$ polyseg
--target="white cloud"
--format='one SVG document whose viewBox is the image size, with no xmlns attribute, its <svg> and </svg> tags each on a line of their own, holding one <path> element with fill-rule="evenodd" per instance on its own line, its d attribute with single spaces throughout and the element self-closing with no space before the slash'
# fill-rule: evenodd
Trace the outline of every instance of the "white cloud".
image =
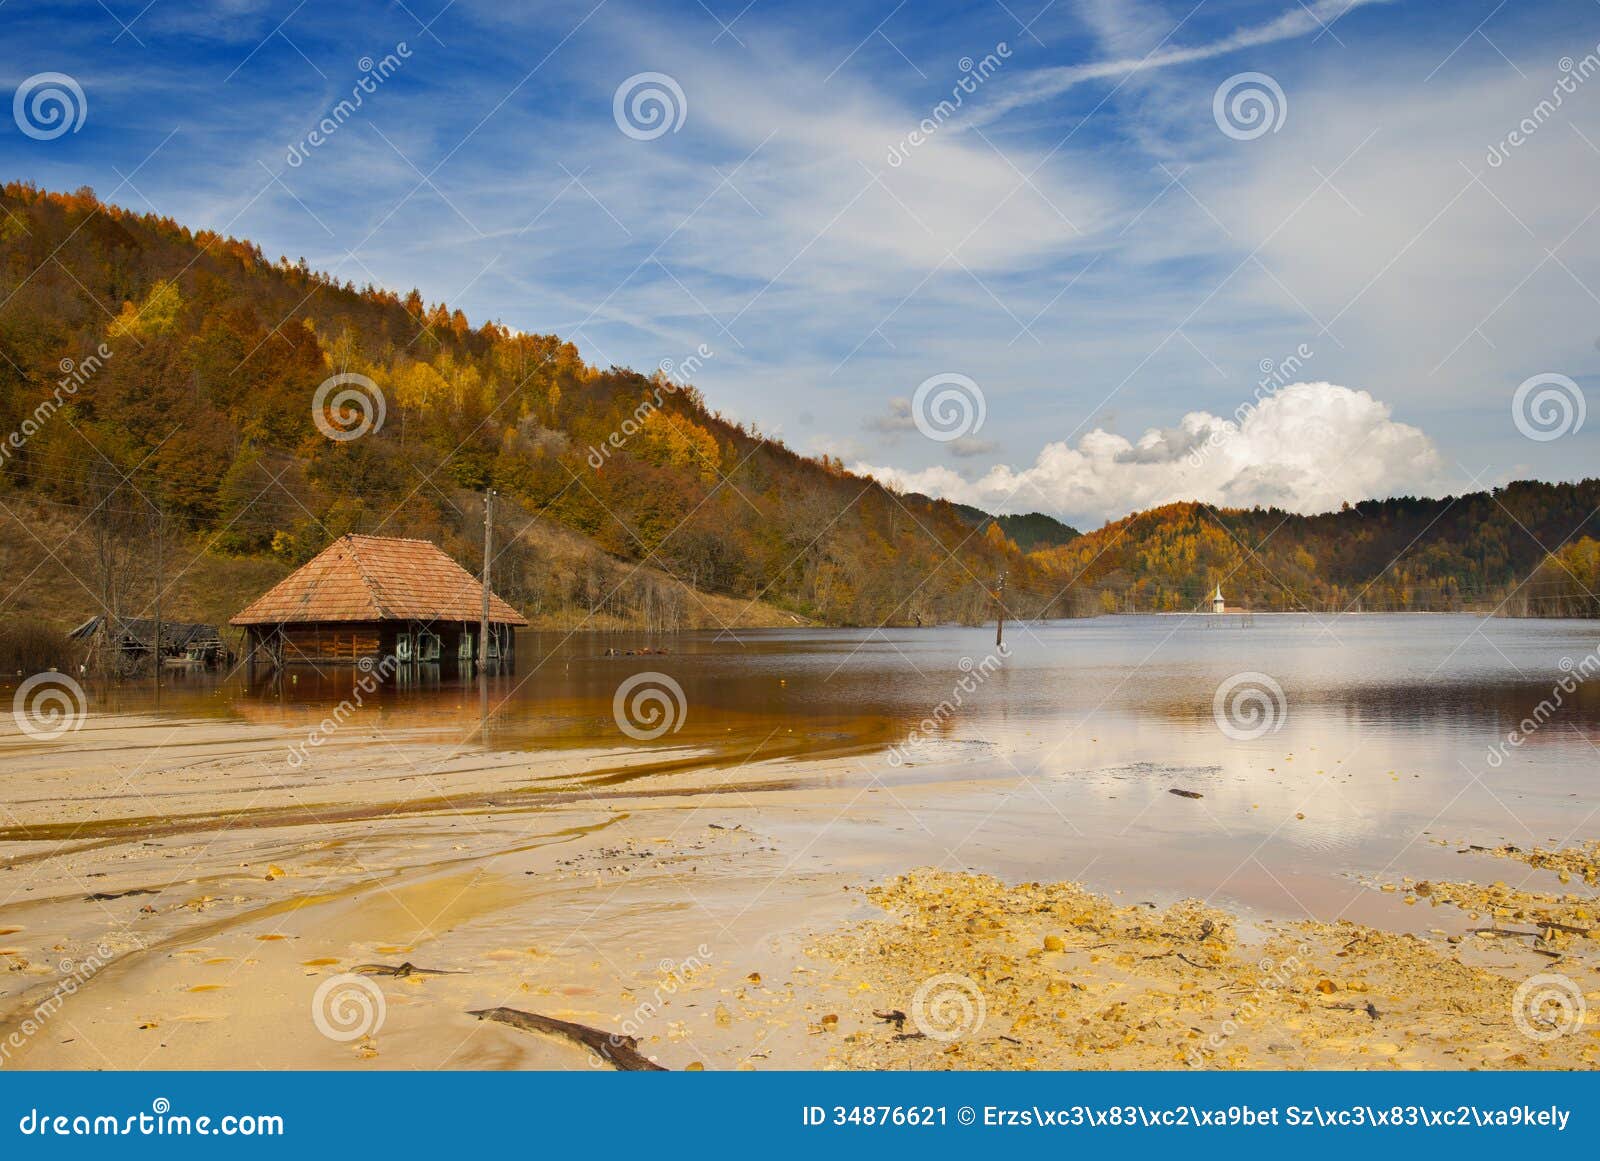
<svg viewBox="0 0 1600 1161">
<path fill-rule="evenodd" d="M 327 110 L 374 33 L 359 21 L 323 23 L 316 43 L 296 37 L 325 79 L 282 44 L 257 54 L 228 87 L 231 98 L 166 142 L 117 199 L 258 240 L 265 250 L 461 306 L 474 321 L 487 317 L 574 339 L 590 360 L 647 368 L 707 343 L 718 353 L 696 383 L 725 415 L 810 435 L 802 414 L 825 416 L 829 434 L 872 441 L 856 458 L 912 471 L 941 462 L 966 474 L 996 460 L 1025 467 L 1042 442 L 1040 416 L 1061 417 L 1049 435 L 1073 443 L 1093 425 L 1134 433 L 1198 409 L 1227 415 L 1263 360 L 1306 344 L 1316 356 L 1296 377 L 1360 384 L 1428 431 L 1465 474 L 1493 480 L 1529 455 L 1509 416 L 1510 393 L 1528 375 L 1553 370 L 1592 385 L 1600 222 L 1590 192 L 1600 180 L 1600 80 L 1591 80 L 1500 167 L 1484 153 L 1552 93 L 1562 56 L 1590 52 L 1595 40 L 1569 23 L 1503 10 L 1477 39 L 1444 14 L 1422 20 L 1416 6 L 1284 0 L 1194 9 L 1193 0 L 1080 0 L 1051 8 L 1037 43 L 1005 23 L 999 8 L 933 27 L 906 9 L 867 45 L 834 20 L 786 20 L 759 5 L 737 22 L 737 45 L 704 14 L 684 22 L 632 6 L 558 1 L 527 11 L 458 0 L 439 30 L 476 60 L 468 74 L 418 32 L 413 60 L 314 161 L 284 171 L 283 149 Z M 107 193 L 171 131 L 159 110 L 192 106 L 249 52 L 248 45 L 205 72 L 126 70 L 114 57 L 90 75 L 99 120 L 117 116 L 143 130 L 91 168 L 53 150 L 33 176 L 62 189 L 90 180 Z M 920 440 L 892 404 L 930 375 L 953 369 L 983 384 L 997 455 Z M 1212 93 L 1227 74 L 1266 69 L 1284 86 L 1290 113 L 1282 132 L 1244 143 L 1223 136 L 1213 120 Z M 682 132 L 640 143 L 612 124 L 612 91 L 626 75 L 654 68 L 682 82 L 690 110 Z M 946 123 L 897 167 L 885 157 L 950 89 L 961 53 L 979 57 L 1004 36 L 1015 52 L 962 108 L 978 121 Z M 1542 448 L 1532 471 L 1551 479 L 1592 473 L 1600 426 Z M 532 75 L 525 45 L 566 45 Z M 988 124 L 980 120 L 1020 94 L 1037 103 Z M 284 173 L 272 185 L 255 158 Z M 398 13 L 393 37 L 416 28 Z M 218 170 L 219 156 L 253 161 Z"/>
<path fill-rule="evenodd" d="M 1323 382 L 1294 384 L 1237 413 L 1241 422 L 1200 411 L 1186 413 L 1175 428 L 1149 429 L 1135 441 L 1097 427 L 1074 445 L 1061 441 L 1045 445 L 1032 465 L 1021 470 L 998 464 L 974 481 L 944 466 L 911 471 L 857 464 L 853 468 L 899 487 L 1009 513 L 1041 509 L 1089 527 L 1136 510 L 1182 500 L 1197 500 L 1230 507 L 1275 506 L 1301 513 L 1325 511 L 1354 500 L 1409 493 L 1436 494 L 1450 487 L 1444 463 L 1431 439 L 1418 428 L 1393 420 L 1390 407 L 1365 392 Z"/>
<path fill-rule="evenodd" d="M 1016 108 L 1048 100 L 1086 82 L 1120 78 L 1146 71 L 1207 60 L 1249 49 L 1319 33 L 1353 9 L 1390 0 L 1319 0 L 1290 8 L 1267 23 L 1242 28 L 1214 41 L 1178 47 L 1163 40 L 1146 52 L 1116 59 L 1036 69 L 1022 76 L 1014 85 L 1003 87 L 996 99 L 981 105 L 972 120 L 978 125 L 993 121 Z M 1132 30 L 1115 8 L 1101 8 L 1093 11 L 1103 32 L 1114 29 L 1124 40 Z M 1146 39 L 1167 22 L 1144 15 L 1135 26 L 1139 38 Z"/>
</svg>

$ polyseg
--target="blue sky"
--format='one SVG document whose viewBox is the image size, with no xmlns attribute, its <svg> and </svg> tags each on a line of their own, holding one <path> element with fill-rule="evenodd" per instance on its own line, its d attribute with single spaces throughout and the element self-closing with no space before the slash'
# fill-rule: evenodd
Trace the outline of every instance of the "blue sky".
<svg viewBox="0 0 1600 1161">
<path fill-rule="evenodd" d="M 59 189 L 91 184 L 104 198 L 243 237 L 351 280 L 408 288 L 510 326 L 571 337 L 591 362 L 647 369 L 709 349 L 694 377 L 713 406 L 809 452 L 829 452 L 901 484 L 1005 509 L 1045 509 L 1089 525 L 1151 503 L 1186 497 L 1317 510 L 1349 498 L 1594 473 L 1600 414 L 1550 440 L 1529 439 L 1512 407 L 1520 383 L 1555 375 L 1552 402 L 1600 406 L 1600 78 L 1583 76 L 1586 57 L 1600 63 L 1600 4 L 1325 0 L 782 4 L 774 0 L 510 5 L 465 0 L 350 4 L 0 1 L 0 90 L 10 94 L 39 72 L 66 73 L 80 86 L 87 112 L 80 130 L 39 141 L 0 119 L 0 173 Z M 953 440 L 927 438 L 915 424 L 918 384 L 959 374 L 982 396 L 982 425 Z M 626 81 L 660 73 L 675 129 L 629 121 Z M 1229 119 L 1231 83 L 1263 73 L 1270 128 Z M 307 137 L 387 55 L 390 73 L 316 146 Z"/>
</svg>

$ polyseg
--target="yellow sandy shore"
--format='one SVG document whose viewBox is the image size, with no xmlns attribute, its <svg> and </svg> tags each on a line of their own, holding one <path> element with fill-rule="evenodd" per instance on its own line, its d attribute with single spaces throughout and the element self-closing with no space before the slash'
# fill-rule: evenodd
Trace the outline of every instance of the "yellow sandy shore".
<svg viewBox="0 0 1600 1161">
<path fill-rule="evenodd" d="M 1592 1067 L 1596 1060 L 1596 987 L 1592 848 L 1540 868 L 1556 889 L 1526 893 L 1462 883 L 1397 886 L 1442 917 L 1436 935 L 1394 935 L 1351 924 L 1243 924 L 1219 909 L 1115 904 L 1070 884 L 1017 886 L 949 871 L 895 877 L 918 862 L 914 847 L 885 842 L 876 789 L 855 778 L 864 739 L 795 737 L 751 760 L 686 749 L 491 753 L 345 729 L 304 769 L 283 761 L 289 732 L 277 725 L 98 718 L 66 743 L 0 738 L 0 1068 L 595 1068 L 586 1049 L 471 1018 L 469 1011 L 504 1005 L 637 1035 L 641 1049 L 668 1067 Z M 1540 972 L 1569 981 L 1590 1012 L 1552 1038 L 1563 1012 L 1517 987 Z M 957 778 L 898 792 L 916 801 L 957 802 L 968 789 Z M 427 972 L 358 974 L 409 963 Z M 1463 935 L 1468 925 L 1503 927 L 1501 934 Z"/>
</svg>

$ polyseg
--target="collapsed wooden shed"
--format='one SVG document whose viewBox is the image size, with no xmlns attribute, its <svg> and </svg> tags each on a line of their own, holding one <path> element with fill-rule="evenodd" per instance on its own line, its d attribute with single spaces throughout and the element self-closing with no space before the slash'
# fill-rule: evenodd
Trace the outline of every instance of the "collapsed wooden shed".
<svg viewBox="0 0 1600 1161">
<path fill-rule="evenodd" d="M 149 663 L 153 652 L 157 652 L 164 664 L 212 667 L 228 663 L 231 657 L 216 625 L 160 620 L 159 625 L 159 651 L 156 647 L 157 621 L 153 618 L 112 617 L 102 614 L 91 618 L 69 632 L 70 639 L 86 642 L 93 654 L 99 654 L 112 669 L 135 670 Z"/>
</svg>

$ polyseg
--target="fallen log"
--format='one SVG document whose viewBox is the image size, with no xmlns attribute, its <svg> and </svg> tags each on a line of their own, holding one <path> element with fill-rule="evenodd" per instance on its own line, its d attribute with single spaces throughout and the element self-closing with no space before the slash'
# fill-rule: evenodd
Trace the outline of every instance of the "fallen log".
<svg viewBox="0 0 1600 1161">
<path fill-rule="evenodd" d="M 358 965 L 352 969 L 356 974 L 386 976 L 404 978 L 414 975 L 468 974 L 458 970 L 435 969 L 420 967 L 408 961 L 398 965 L 390 965 L 374 963 Z"/>
<path fill-rule="evenodd" d="M 630 1036 L 610 1033 L 585 1025 L 506 1007 L 468 1012 L 479 1019 L 490 1019 L 528 1031 L 562 1036 L 581 1044 L 624 1071 L 667 1071 L 664 1067 L 650 1060 L 638 1051 L 636 1039 Z"/>
</svg>

